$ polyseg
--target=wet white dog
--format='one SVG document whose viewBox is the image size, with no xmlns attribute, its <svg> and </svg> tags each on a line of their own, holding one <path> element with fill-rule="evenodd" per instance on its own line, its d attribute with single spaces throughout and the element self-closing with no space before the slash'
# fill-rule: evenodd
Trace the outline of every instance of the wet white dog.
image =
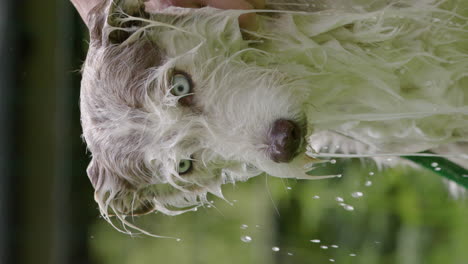
<svg viewBox="0 0 468 264">
<path fill-rule="evenodd" d="M 221 197 L 221 184 L 247 179 L 265 172 L 275 177 L 307 178 L 308 163 L 331 152 L 379 155 L 385 153 L 396 155 L 424 150 L 451 142 L 468 141 L 468 3 L 464 0 L 360 0 L 331 0 L 327 1 L 285 0 L 264 1 L 192 0 L 72 0 L 90 30 L 90 47 L 83 69 L 81 104 L 84 137 L 92 154 L 88 174 L 96 191 L 95 198 L 104 217 L 115 214 L 124 221 L 124 216 L 155 210 L 168 214 L 177 214 L 206 203 L 206 195 L 209 191 Z"/>
</svg>

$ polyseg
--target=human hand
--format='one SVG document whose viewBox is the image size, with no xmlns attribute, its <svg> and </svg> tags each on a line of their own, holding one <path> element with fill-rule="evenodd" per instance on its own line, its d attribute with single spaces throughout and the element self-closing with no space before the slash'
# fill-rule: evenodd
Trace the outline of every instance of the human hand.
<svg viewBox="0 0 468 264">
<path fill-rule="evenodd" d="M 145 3 L 145 10 L 148 12 L 157 12 L 162 10 L 171 6 L 175 6 L 187 8 L 201 8 L 206 6 L 210 6 L 215 8 L 224 9 L 239 9 L 243 10 L 258 9 L 263 9 L 265 6 L 265 0 L 146 0 Z M 239 24 L 241 28 L 248 30 L 255 30 L 257 26 L 256 23 L 255 13 L 247 13 L 249 14 L 244 14 L 239 17 Z"/>
</svg>

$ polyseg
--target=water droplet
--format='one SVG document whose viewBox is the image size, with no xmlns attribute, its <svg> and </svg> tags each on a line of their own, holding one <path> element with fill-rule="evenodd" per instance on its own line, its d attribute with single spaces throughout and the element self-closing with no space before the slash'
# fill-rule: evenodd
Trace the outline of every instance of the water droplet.
<svg viewBox="0 0 468 264">
<path fill-rule="evenodd" d="M 280 248 L 278 247 L 272 247 L 272 250 L 276 252 L 280 251 Z"/>
<path fill-rule="evenodd" d="M 320 246 L 321 249 L 328 249 L 328 246 L 324 245 Z"/>
<path fill-rule="evenodd" d="M 286 187 L 287 190 L 291 190 L 292 188 L 293 187 L 288 187 L 290 186 Z"/>
<path fill-rule="evenodd" d="M 352 253 L 348 255 L 354 257 L 357 255 L 353 253 Z"/>
<path fill-rule="evenodd" d="M 242 229 L 247 229 L 248 227 L 248 225 L 244 224 L 243 224 L 239 227 Z"/>
<path fill-rule="evenodd" d="M 198 212 L 198 208 L 196 207 L 191 210 L 196 212 L 197 210 Z"/>
<path fill-rule="evenodd" d="M 358 191 L 359 192 L 355 192 L 351 194 L 353 196 L 351 197 L 358 198 L 359 198 L 363 196 L 363 193 Z"/>
<path fill-rule="evenodd" d="M 314 243 L 318 243 L 322 242 L 318 239 L 312 239 L 314 240 L 310 240 L 310 242 Z"/>
<path fill-rule="evenodd" d="M 369 175 L 372 176 L 376 173 L 373 172 L 369 172 Z"/>
<path fill-rule="evenodd" d="M 345 206 L 347 204 L 343 203 L 339 203 L 340 206 Z"/>
<path fill-rule="evenodd" d="M 182 241 L 182 239 L 178 238 L 175 240 L 178 242 Z"/>
<path fill-rule="evenodd" d="M 354 209 L 354 207 L 350 205 L 347 205 L 343 206 L 344 209 L 348 211 L 353 211 Z"/>
<path fill-rule="evenodd" d="M 207 208 L 211 208 L 212 206 L 211 205 L 207 205 Z"/>
<path fill-rule="evenodd" d="M 312 199 L 320 199 L 320 196 L 316 195 L 312 197 L 314 198 Z"/>
<path fill-rule="evenodd" d="M 342 176 L 342 174 L 340 174 L 336 175 L 337 178 L 341 178 Z"/>
<path fill-rule="evenodd" d="M 382 243 L 379 241 L 374 241 L 376 245 L 377 244 L 378 244 Z"/>
<path fill-rule="evenodd" d="M 330 262 L 335 262 L 335 260 L 333 259 L 329 259 Z"/>
<path fill-rule="evenodd" d="M 368 187 L 372 186 L 372 181 L 369 180 L 365 182 L 365 186 Z"/>
<path fill-rule="evenodd" d="M 344 199 L 341 197 L 337 197 L 334 199 L 338 202 L 344 202 Z"/>
<path fill-rule="evenodd" d="M 332 164 L 336 164 L 336 160 L 335 159 L 331 159 L 333 160 L 330 160 L 331 165 Z"/>
<path fill-rule="evenodd" d="M 441 169 L 440 167 L 437 167 L 433 170 L 438 171 L 442 170 Z"/>
<path fill-rule="evenodd" d="M 241 237 L 241 241 L 242 241 L 246 243 L 250 243 L 252 240 L 253 239 L 249 236 L 243 236 Z"/>
<path fill-rule="evenodd" d="M 339 246 L 337 245 L 331 245 L 332 248 L 339 248 Z"/>
<path fill-rule="evenodd" d="M 293 256 L 293 253 L 290 252 L 286 253 L 290 256 Z"/>
</svg>

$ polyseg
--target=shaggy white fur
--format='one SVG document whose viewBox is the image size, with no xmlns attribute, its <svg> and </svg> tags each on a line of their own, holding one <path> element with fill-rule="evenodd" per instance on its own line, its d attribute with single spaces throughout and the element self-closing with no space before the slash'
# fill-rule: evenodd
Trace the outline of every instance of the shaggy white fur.
<svg viewBox="0 0 468 264">
<path fill-rule="evenodd" d="M 83 71 L 81 106 L 84 137 L 92 154 L 88 174 L 95 188 L 95 198 L 105 219 L 114 214 L 127 225 L 136 228 L 125 220 L 126 215 L 155 210 L 168 214 L 179 214 L 207 203 L 206 194 L 210 192 L 222 198 L 221 184 L 245 180 L 264 172 L 277 177 L 311 178 L 306 173 L 306 145 L 309 157 L 321 158 L 340 147 L 339 153 L 355 153 L 373 156 L 406 154 L 429 149 L 446 143 L 468 141 L 468 2 L 464 0 L 333 0 L 326 1 L 286 0 L 268 1 L 265 10 L 221 10 L 209 7 L 194 9 L 171 7 L 150 15 L 143 11 L 143 2 L 135 0 L 104 1 L 91 11 L 86 21 L 91 31 L 90 47 Z M 289 162 L 273 162 L 267 152 L 266 136 L 277 119 L 293 120 L 307 129 L 307 143 L 302 145 L 302 153 Z M 248 12 L 257 12 L 258 30 L 242 33 L 237 18 Z M 185 77 L 192 89 L 191 94 L 180 96 L 174 95 L 173 77 L 178 74 Z M 179 163 L 191 159 L 193 168 L 189 173 L 179 174 Z"/>
</svg>

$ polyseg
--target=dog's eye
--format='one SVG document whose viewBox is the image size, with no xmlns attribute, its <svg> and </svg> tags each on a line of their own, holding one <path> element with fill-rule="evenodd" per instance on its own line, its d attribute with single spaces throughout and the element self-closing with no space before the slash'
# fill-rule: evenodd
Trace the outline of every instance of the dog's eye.
<svg viewBox="0 0 468 264">
<path fill-rule="evenodd" d="M 182 160 L 179 162 L 178 173 L 181 174 L 185 174 L 191 171 L 192 167 L 192 161 L 190 160 Z"/>
<path fill-rule="evenodd" d="M 189 94 L 191 91 L 191 85 L 190 81 L 185 75 L 181 74 L 175 74 L 172 79 L 172 87 L 173 87 L 171 91 L 173 95 L 178 96 L 183 96 Z"/>
<path fill-rule="evenodd" d="M 193 85 L 190 75 L 184 72 L 176 72 L 173 76 L 171 82 L 171 92 L 174 96 L 178 96 L 180 97 L 178 101 L 180 105 L 187 106 L 192 106 L 194 103 Z"/>
</svg>

